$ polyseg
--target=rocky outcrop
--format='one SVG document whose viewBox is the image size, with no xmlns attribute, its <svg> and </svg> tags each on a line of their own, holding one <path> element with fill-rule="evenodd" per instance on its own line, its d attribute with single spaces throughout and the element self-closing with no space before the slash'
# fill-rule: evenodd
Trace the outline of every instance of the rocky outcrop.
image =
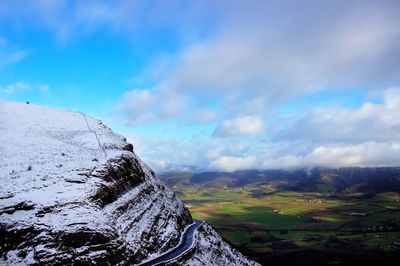
<svg viewBox="0 0 400 266">
<path fill-rule="evenodd" d="M 246 265 L 248 266 L 259 265 L 253 261 L 248 259 L 223 241 L 222 239 L 211 226 L 204 224 L 198 229 L 195 235 L 195 241 L 192 250 L 183 256 L 166 264 L 170 266 L 185 265 L 189 266 L 200 265 Z"/>
<path fill-rule="evenodd" d="M 75 201 L 47 206 L 25 202 L 21 202 L 15 205 L 3 207 L 0 223 L 1 246 L 0 255 L 4 261 L 11 264 L 16 263 L 32 263 L 62 265 L 72 262 L 87 263 L 104 263 L 109 265 L 137 263 L 149 257 L 163 252 L 173 247 L 179 242 L 180 234 L 192 220 L 189 212 L 164 185 L 158 182 L 151 171 L 144 171 L 141 163 L 134 154 L 125 154 L 108 160 L 106 164 L 97 166 L 92 172 L 87 174 L 87 178 L 94 178 L 100 181 L 93 195 L 87 195 L 87 199 L 82 202 Z M 7 218 L 14 215 L 21 217 L 11 222 Z"/>
<path fill-rule="evenodd" d="M 184 230 L 192 221 L 190 213 L 174 194 L 157 179 L 154 173 L 133 151 L 133 146 L 126 142 L 125 138 L 113 132 L 100 121 L 80 113 L 61 111 L 33 105 L 0 102 L 0 236 L 0 264 L 12 264 L 35 265 L 40 264 L 63 265 L 67 264 L 92 265 L 131 265 L 153 258 L 177 245 Z M 195 248 L 191 251 L 192 257 L 183 259 L 179 264 L 189 264 L 194 261 L 201 261 L 205 264 L 227 265 L 225 263 L 240 265 L 249 265 L 248 261 L 224 243 L 210 227 L 205 226 L 198 233 Z"/>
</svg>

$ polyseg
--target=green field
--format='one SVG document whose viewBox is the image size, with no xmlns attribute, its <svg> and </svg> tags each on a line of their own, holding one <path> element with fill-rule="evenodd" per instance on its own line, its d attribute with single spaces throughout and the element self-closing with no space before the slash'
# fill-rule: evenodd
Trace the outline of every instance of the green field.
<svg viewBox="0 0 400 266">
<path fill-rule="evenodd" d="M 265 186 L 265 193 L 260 196 L 260 186 L 247 185 L 239 188 L 206 188 L 193 185 L 173 186 L 180 198 L 190 210 L 194 218 L 206 221 L 214 227 L 225 240 L 241 250 L 247 251 L 254 255 L 293 250 L 311 249 L 320 250 L 367 250 L 376 249 L 393 252 L 398 252 L 398 247 L 394 243 L 400 241 L 400 193 L 393 192 L 379 193 L 372 197 L 365 198 L 361 195 L 343 198 L 328 193 L 281 191 L 273 191 Z M 363 213 L 356 217 L 353 213 Z"/>
</svg>

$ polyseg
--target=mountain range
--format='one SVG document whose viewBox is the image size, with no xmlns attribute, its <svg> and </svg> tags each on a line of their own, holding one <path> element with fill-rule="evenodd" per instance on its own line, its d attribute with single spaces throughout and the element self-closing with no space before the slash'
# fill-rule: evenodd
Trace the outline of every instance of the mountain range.
<svg viewBox="0 0 400 266">
<path fill-rule="evenodd" d="M 235 188 L 242 187 L 248 185 L 270 185 L 273 190 L 286 190 L 310 192 L 331 192 L 337 194 L 344 194 L 359 193 L 370 194 L 388 191 L 400 191 L 400 167 L 349 167 L 332 169 L 315 167 L 295 170 L 257 170 L 253 169 L 231 172 L 202 172 L 198 173 L 188 172 L 168 172 L 160 174 L 161 178 L 167 185 L 171 187 L 183 184 L 192 184 L 200 187 L 215 188 L 220 188 L 224 187 Z"/>
</svg>

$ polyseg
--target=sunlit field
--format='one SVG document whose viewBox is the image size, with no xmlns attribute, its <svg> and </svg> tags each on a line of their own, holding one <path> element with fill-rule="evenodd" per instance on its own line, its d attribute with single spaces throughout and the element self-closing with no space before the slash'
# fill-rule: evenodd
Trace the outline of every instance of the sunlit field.
<svg viewBox="0 0 400 266">
<path fill-rule="evenodd" d="M 361 193 L 356 193 L 338 196 L 331 192 L 301 192 L 284 190 L 280 191 L 276 190 L 270 184 L 258 185 L 247 184 L 241 187 L 232 188 L 227 186 L 215 187 L 206 187 L 183 182 L 171 187 L 189 209 L 195 218 L 206 221 L 214 227 L 225 240 L 244 252 L 263 262 L 263 258 L 269 254 L 284 252 L 315 250 L 326 251 L 348 251 L 352 250 L 357 252 L 376 251 L 395 253 L 399 251 L 400 229 L 400 192 L 384 192 L 366 196 Z"/>
</svg>

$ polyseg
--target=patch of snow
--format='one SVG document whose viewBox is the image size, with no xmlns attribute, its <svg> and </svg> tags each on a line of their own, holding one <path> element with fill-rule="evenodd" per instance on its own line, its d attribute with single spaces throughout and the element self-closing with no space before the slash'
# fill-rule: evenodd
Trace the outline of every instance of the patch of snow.
<svg viewBox="0 0 400 266">
<path fill-rule="evenodd" d="M 94 188 L 92 180 L 86 180 L 77 169 L 89 171 L 100 164 L 104 164 L 106 160 L 93 132 L 89 131 L 83 116 L 79 113 L 57 110 L 31 104 L 29 105 L 20 103 L 0 102 L 0 198 L 11 197 L 0 201 L 0 208 L 24 201 L 31 201 L 38 205 L 48 206 L 62 203 L 73 198 L 79 201 L 83 200 Z M 121 137 L 117 135 L 94 119 L 86 117 L 93 131 L 98 131 L 102 141 L 111 143 L 122 142 Z M 74 183 L 68 182 L 69 179 L 82 180 L 82 183 Z"/>
</svg>

